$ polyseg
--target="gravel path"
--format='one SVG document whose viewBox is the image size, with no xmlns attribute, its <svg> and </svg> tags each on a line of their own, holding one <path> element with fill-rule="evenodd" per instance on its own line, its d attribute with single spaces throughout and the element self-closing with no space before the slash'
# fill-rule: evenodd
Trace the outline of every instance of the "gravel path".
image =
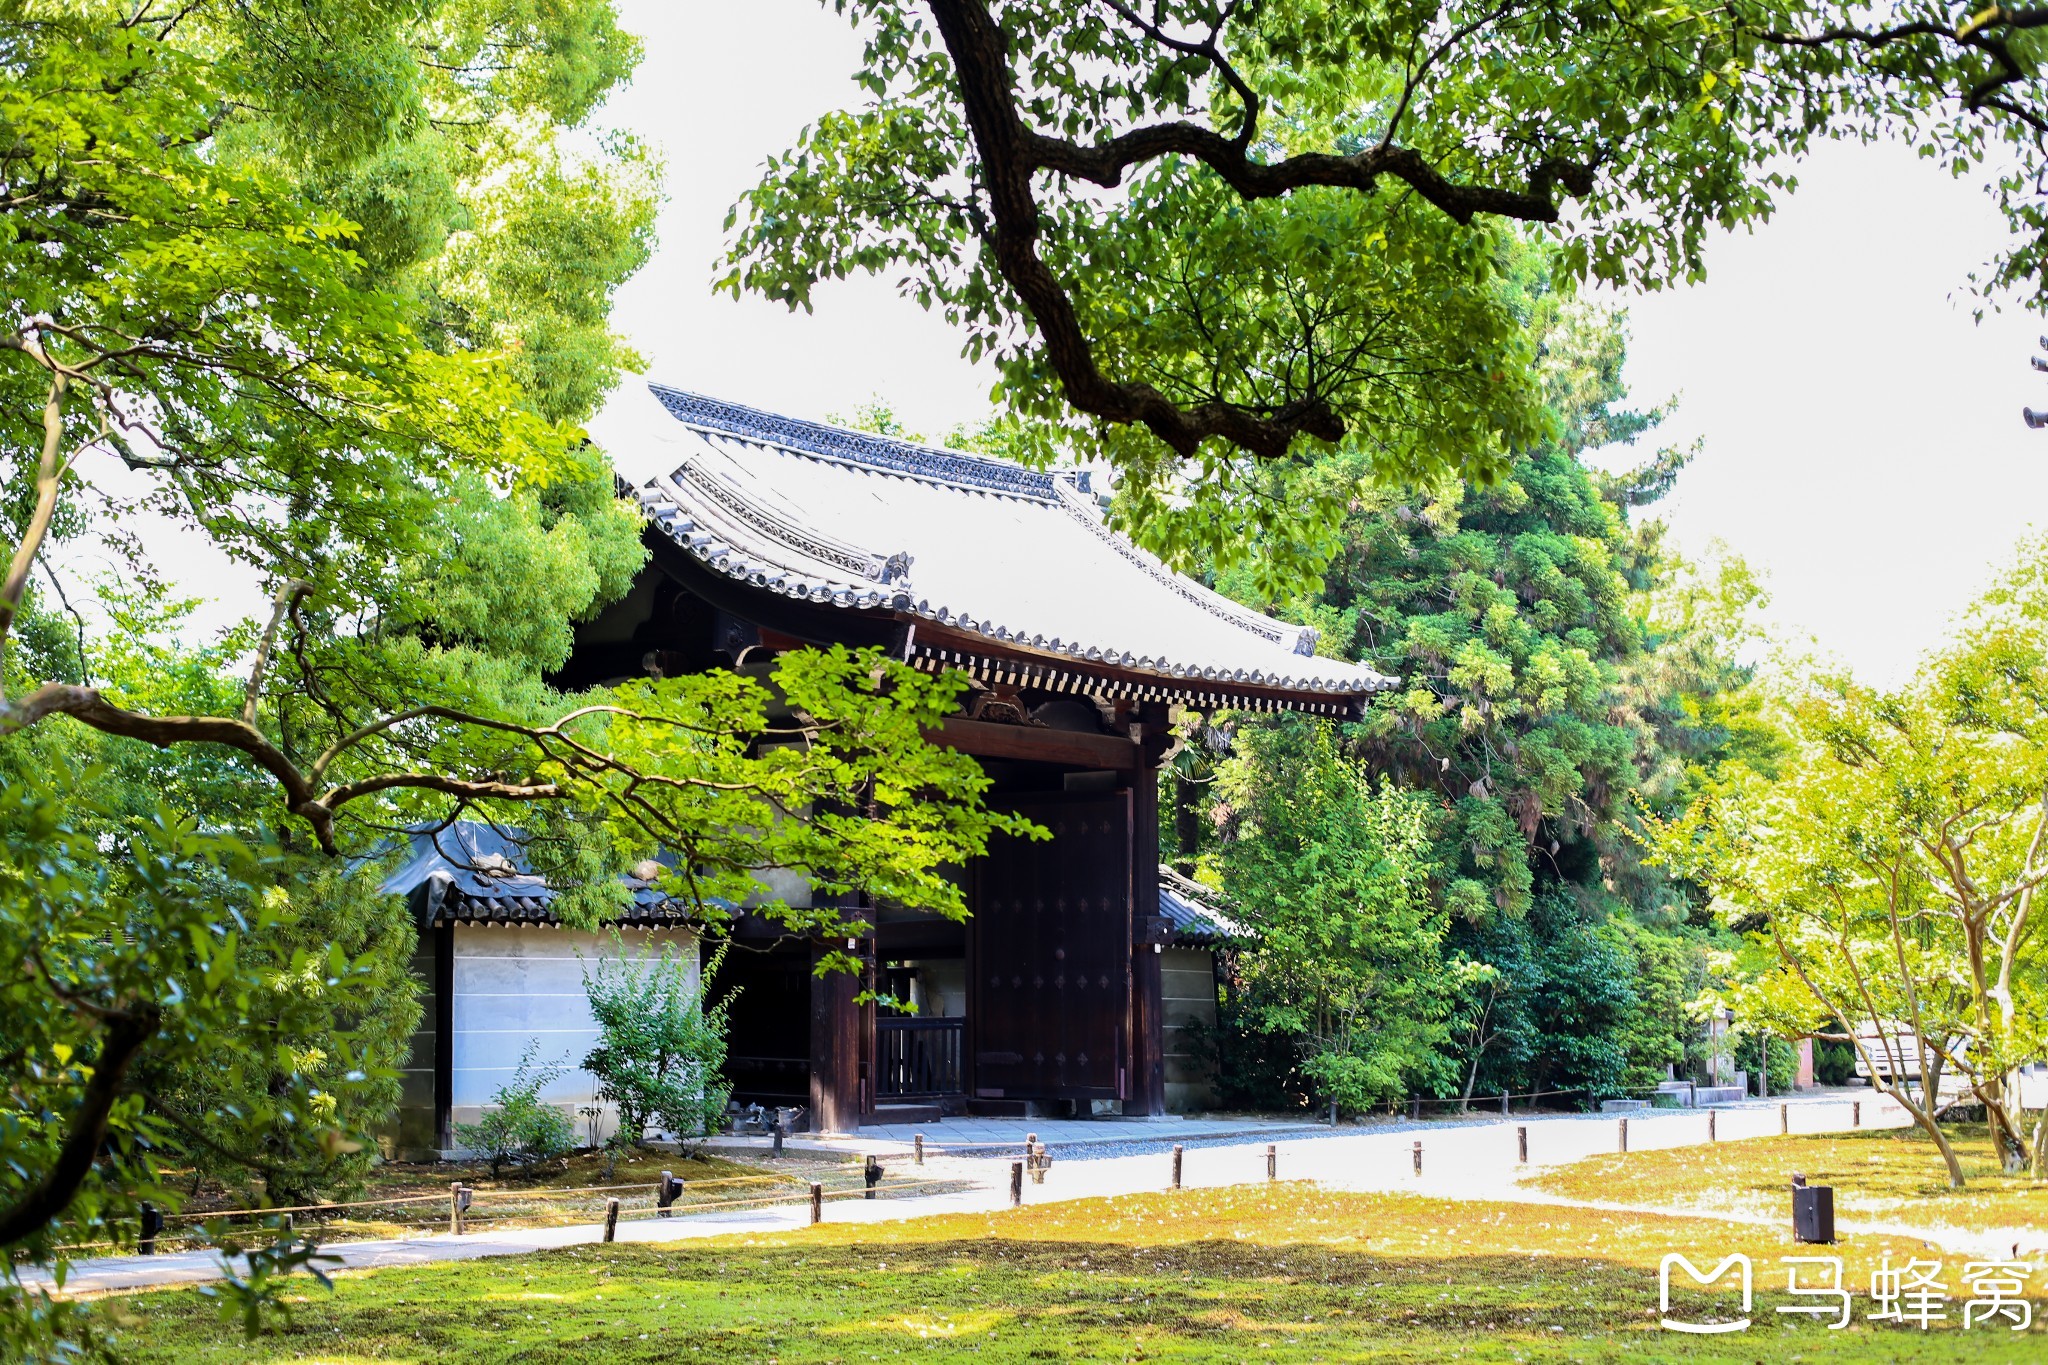
<svg viewBox="0 0 2048 1365">
<path fill-rule="evenodd" d="M 1061 1142 L 1044 1184 L 1024 1183 L 1028 1204 L 1163 1190 L 1171 1182 L 1171 1148 L 1182 1145 L 1182 1185 L 1196 1189 L 1254 1183 L 1265 1179 L 1265 1146 L 1275 1146 L 1280 1179 L 1311 1179 L 1332 1188 L 1669 1214 L 1675 1211 L 1562 1199 L 1522 1187 L 1518 1180 L 1536 1170 L 1613 1152 L 1620 1148 L 1620 1116 L 1595 1114 L 1389 1122 L 1331 1130 L 1275 1129 L 1248 1138 L 1219 1135 L 1174 1141 L 1141 1137 L 1101 1143 Z M 874 1222 L 1006 1208 L 1012 1152 L 986 1158 L 951 1151 L 918 1169 L 903 1152 L 885 1157 L 886 1184 L 923 1178 L 955 1184 L 952 1190 L 932 1195 L 894 1187 L 872 1201 L 844 1195 L 827 1200 L 824 1217 L 831 1222 Z M 340 1269 L 366 1269 L 519 1254 L 601 1240 L 601 1227 L 596 1224 L 332 1244 Z M 189 1252 L 145 1258 L 130 1256 L 74 1261 L 62 1293 L 77 1295 L 199 1283 L 220 1278 L 226 1270 L 214 1253 Z M 806 1204 L 620 1221 L 618 1241 L 667 1242 L 738 1233 L 795 1230 L 810 1221 Z M 1698 1111 L 1645 1110 L 1627 1114 L 1630 1151 L 1705 1144 L 1709 1117 Z M 1949 1231 L 1842 1223 L 1843 1231 L 1895 1233 L 1970 1252 L 2010 1250 L 2010 1243 L 2040 1236 L 1992 1230 L 1965 1238 Z M 1779 1100 L 1719 1108 L 1714 1121 L 1720 1142 L 1779 1134 Z M 1840 1131 L 1851 1126 L 1851 1099 L 1826 1095 L 1787 1100 L 1791 1132 Z M 1864 1092 L 1861 1120 L 1865 1127 L 1900 1127 L 1904 1113 Z M 1517 1164 L 1517 1128 L 1527 1129 L 1530 1165 Z M 1718 1221 L 1770 1222 L 1717 1213 L 1694 1215 Z M 1414 1173 L 1415 1143 L 1423 1147 L 1423 1172 Z"/>
</svg>

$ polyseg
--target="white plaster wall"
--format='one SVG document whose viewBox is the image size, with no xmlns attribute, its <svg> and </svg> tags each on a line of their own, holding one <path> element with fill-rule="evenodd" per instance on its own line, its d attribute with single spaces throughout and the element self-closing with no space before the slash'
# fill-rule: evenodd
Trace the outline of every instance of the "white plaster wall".
<svg viewBox="0 0 2048 1365">
<path fill-rule="evenodd" d="M 587 1129 L 576 1109 L 591 1104 L 596 1083 L 579 1065 L 599 1036 L 583 989 L 585 971 L 618 951 L 611 931 L 588 932 L 543 927 L 461 926 L 454 928 L 451 1077 L 451 1122 L 476 1123 L 496 1090 L 512 1081 L 526 1047 L 537 1039 L 536 1066 L 560 1061 L 567 1069 L 541 1096 L 568 1112 L 581 1138 Z M 624 928 L 617 931 L 630 957 L 659 952 L 670 943 L 684 962 L 693 987 L 700 983 L 697 936 L 687 929 L 661 930 Z M 611 1131 L 609 1115 L 601 1122 L 600 1139 Z"/>
</svg>

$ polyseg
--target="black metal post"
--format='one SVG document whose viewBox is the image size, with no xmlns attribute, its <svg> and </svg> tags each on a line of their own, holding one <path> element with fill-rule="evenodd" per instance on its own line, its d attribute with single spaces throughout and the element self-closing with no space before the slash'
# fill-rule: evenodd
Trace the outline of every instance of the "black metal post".
<svg viewBox="0 0 2048 1365">
<path fill-rule="evenodd" d="M 163 1214 L 151 1203 L 146 1201 L 141 1204 L 141 1230 L 137 1245 L 137 1255 L 153 1255 L 156 1251 L 157 1240 L 164 1223 Z"/>
<path fill-rule="evenodd" d="M 873 1155 L 866 1155 L 863 1174 L 865 1187 L 864 1198 L 872 1201 L 875 1197 L 875 1188 L 882 1177 L 883 1169 L 878 1158 Z"/>
</svg>

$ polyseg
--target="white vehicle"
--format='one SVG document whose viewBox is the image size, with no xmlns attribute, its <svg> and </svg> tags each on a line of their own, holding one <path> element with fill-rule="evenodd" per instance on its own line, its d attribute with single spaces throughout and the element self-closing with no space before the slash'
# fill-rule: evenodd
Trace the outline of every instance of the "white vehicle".
<svg viewBox="0 0 2048 1365">
<path fill-rule="evenodd" d="M 1873 1085 L 1893 1083 L 1892 1070 L 1896 1064 L 1905 1072 L 1897 1081 L 1905 1087 L 1919 1086 L 1924 1071 L 1938 1070 L 1941 1091 L 1964 1088 L 1955 1066 L 1943 1061 L 1938 1053 L 1928 1047 L 1902 1022 L 1886 1020 L 1858 1027 L 1855 1075 Z M 1970 1039 L 1964 1036 L 1942 1045 L 1950 1057 L 1967 1058 Z M 1871 1075 L 1874 1064 L 1877 1074 Z"/>
</svg>

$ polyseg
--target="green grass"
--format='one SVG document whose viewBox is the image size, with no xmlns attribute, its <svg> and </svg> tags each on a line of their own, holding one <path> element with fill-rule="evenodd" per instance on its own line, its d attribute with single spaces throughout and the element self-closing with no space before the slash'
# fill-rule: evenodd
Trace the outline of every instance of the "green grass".
<svg viewBox="0 0 2048 1365">
<path fill-rule="evenodd" d="M 2039 1361 L 2042 1332 L 1910 1330 L 1861 1322 L 1840 1333 L 1773 1313 L 1789 1243 L 1769 1231 L 1701 1220 L 1328 1192 L 1307 1184 L 1276 1185 L 1074 1202 L 997 1215 L 965 1215 L 892 1225 L 846 1225 L 667 1246 L 592 1246 L 521 1258 L 355 1274 L 302 1296 L 290 1327 L 252 1342 L 216 1322 L 209 1302 L 190 1292 L 108 1299 L 101 1309 L 124 1319 L 127 1354 L 139 1362 L 532 1362 L 537 1365 L 672 1361 L 1062 1360 L 1632 1362 Z M 1656 1328 L 1657 1262 L 1670 1250 L 1701 1260 L 1741 1249 L 1758 1258 L 1756 1326 L 1729 1337 L 1685 1337 Z M 1843 1248 L 1851 1284 L 1864 1283 L 1879 1253 L 1928 1255 L 1917 1243 L 1868 1239 Z"/>
<path fill-rule="evenodd" d="M 1950 1134 L 1968 1181 L 1964 1190 L 1950 1189 L 1939 1151 L 1919 1129 L 1893 1129 L 1840 1134 L 1771 1138 L 1595 1158 L 1535 1176 L 1525 1183 L 1534 1188 L 1573 1198 L 1720 1213 L 1787 1215 L 1791 1173 L 1804 1173 L 1810 1183 L 1833 1185 L 1837 1219 L 1902 1224 L 1927 1228 L 2048 1230 L 2048 1182 L 2003 1175 L 1983 1125 L 1958 1125 Z"/>
<path fill-rule="evenodd" d="M 802 1197 L 812 1180 L 838 1190 L 862 1185 L 857 1161 L 837 1154 L 794 1153 L 749 1164 L 707 1154 L 632 1153 L 615 1161 L 597 1153 L 583 1152 L 524 1171 L 508 1170 L 493 1180 L 487 1163 L 387 1163 L 376 1167 L 354 1201 L 409 1200 L 402 1204 L 379 1203 L 328 1214 L 299 1214 L 299 1227 L 325 1241 L 340 1242 L 418 1235 L 447 1228 L 449 1184 L 458 1179 L 476 1191 L 466 1226 L 471 1231 L 594 1223 L 603 1219 L 606 1199 L 616 1193 L 627 1220 L 651 1213 L 656 1201 L 652 1190 L 615 1190 L 611 1186 L 650 1185 L 667 1169 L 686 1182 L 677 1209 L 751 1199 L 786 1200 Z M 195 1216 L 253 1207 L 251 1192 L 213 1185 L 176 1214 L 161 1243 L 168 1251 L 201 1244 Z M 102 1254 L 105 1249 L 95 1243 L 80 1254 Z"/>
</svg>

